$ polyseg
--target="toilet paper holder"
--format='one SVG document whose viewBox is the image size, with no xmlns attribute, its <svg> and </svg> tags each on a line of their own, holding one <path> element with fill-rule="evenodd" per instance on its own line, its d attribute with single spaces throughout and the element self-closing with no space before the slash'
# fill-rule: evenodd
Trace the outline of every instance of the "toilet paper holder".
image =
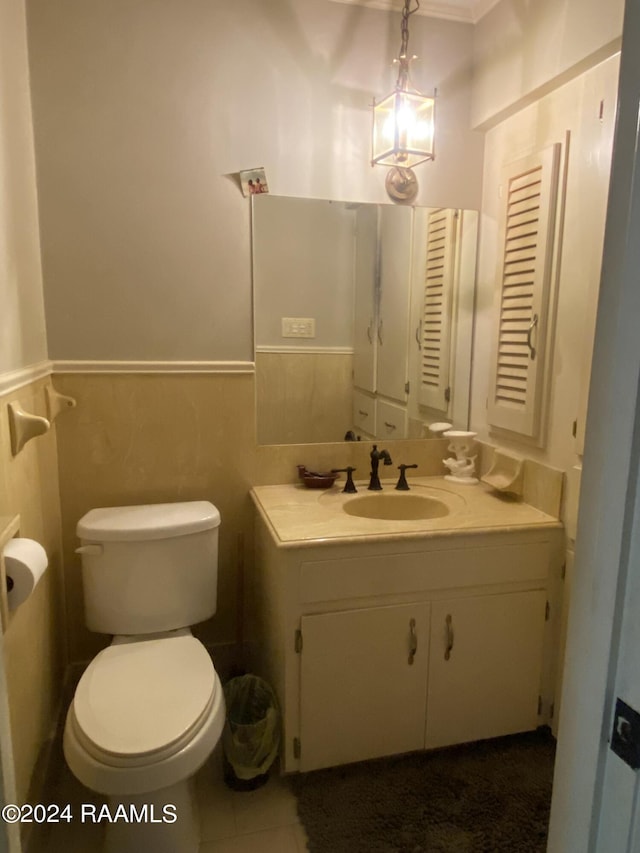
<svg viewBox="0 0 640 853">
<path fill-rule="evenodd" d="M 5 562 L 2 555 L 6 544 L 14 537 L 19 534 L 20 526 L 20 515 L 0 517 L 0 612 L 1 616 L 2 630 L 6 630 L 9 623 L 9 611 L 7 586 L 6 581 Z"/>
<path fill-rule="evenodd" d="M 48 556 L 42 545 L 33 539 L 17 537 L 10 537 L 2 546 L 2 555 L 4 566 L 7 608 L 9 612 L 14 611 L 30 597 L 48 567 Z"/>
</svg>

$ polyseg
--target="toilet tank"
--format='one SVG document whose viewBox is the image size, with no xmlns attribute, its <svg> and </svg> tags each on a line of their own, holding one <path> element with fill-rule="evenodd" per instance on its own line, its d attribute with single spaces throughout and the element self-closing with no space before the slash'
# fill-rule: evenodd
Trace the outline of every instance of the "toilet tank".
<svg viewBox="0 0 640 853">
<path fill-rule="evenodd" d="M 77 534 L 81 541 L 82 570 L 86 625 L 90 630 L 111 634 L 147 634 L 187 627 L 210 617 L 216 612 L 217 598 L 219 510 L 206 500 L 189 502 L 92 509 L 77 523 Z"/>
</svg>

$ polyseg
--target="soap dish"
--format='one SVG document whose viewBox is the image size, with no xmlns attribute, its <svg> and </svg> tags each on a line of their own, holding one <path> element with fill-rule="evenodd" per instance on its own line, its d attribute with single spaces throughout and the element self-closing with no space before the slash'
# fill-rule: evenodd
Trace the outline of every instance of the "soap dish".
<svg viewBox="0 0 640 853">
<path fill-rule="evenodd" d="M 499 491 L 522 496 L 523 488 L 524 460 L 500 450 L 495 449 L 493 463 L 489 471 L 479 479 Z"/>
<path fill-rule="evenodd" d="M 330 488 L 338 477 L 338 473 L 326 472 L 316 472 L 307 470 L 304 465 L 297 465 L 299 477 L 307 488 L 325 489 Z"/>
</svg>

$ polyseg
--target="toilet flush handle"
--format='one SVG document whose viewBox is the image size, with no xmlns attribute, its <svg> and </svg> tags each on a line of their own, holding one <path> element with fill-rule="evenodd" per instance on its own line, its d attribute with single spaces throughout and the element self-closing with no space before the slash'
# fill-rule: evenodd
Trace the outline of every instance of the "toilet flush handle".
<svg viewBox="0 0 640 853">
<path fill-rule="evenodd" d="M 83 545 L 75 549 L 76 554 L 81 554 L 93 555 L 98 556 L 102 554 L 104 549 L 101 544 L 86 544 L 88 545 Z"/>
</svg>

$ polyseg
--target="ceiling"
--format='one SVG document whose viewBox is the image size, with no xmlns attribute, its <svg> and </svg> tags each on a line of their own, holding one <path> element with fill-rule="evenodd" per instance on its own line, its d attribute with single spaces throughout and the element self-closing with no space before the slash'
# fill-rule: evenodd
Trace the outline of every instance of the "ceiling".
<svg viewBox="0 0 640 853">
<path fill-rule="evenodd" d="M 420 7 L 416 14 L 470 23 L 475 23 L 495 5 L 500 0 L 420 0 Z M 370 8 L 399 11 L 404 7 L 404 0 L 332 0 L 332 2 L 361 5 Z"/>
</svg>

